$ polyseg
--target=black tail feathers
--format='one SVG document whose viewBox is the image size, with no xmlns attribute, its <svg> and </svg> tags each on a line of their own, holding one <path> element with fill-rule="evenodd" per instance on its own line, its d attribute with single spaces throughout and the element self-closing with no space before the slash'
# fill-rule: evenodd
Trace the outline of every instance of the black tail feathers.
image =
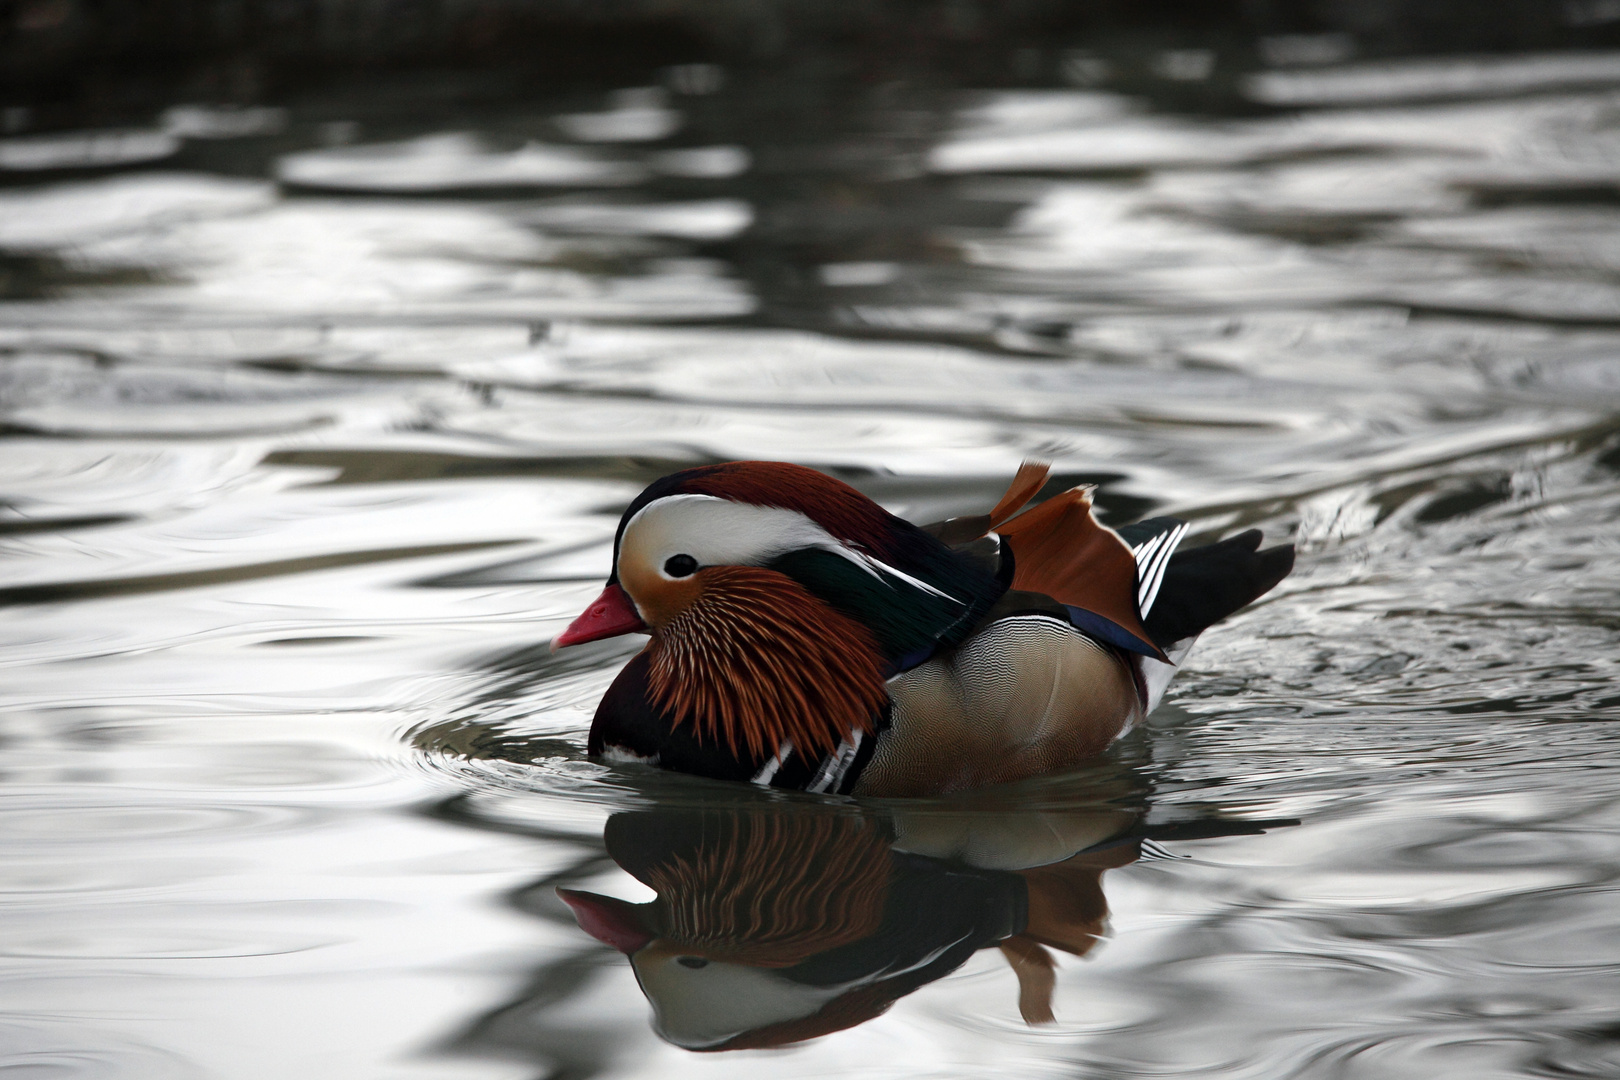
<svg viewBox="0 0 1620 1080">
<path fill-rule="evenodd" d="M 1170 559 L 1157 597 L 1144 624 L 1154 643 L 1164 648 L 1177 641 L 1195 635 L 1262 596 L 1289 574 L 1293 567 L 1295 555 L 1293 545 L 1283 545 L 1260 551 L 1261 530 L 1250 530 L 1219 542 L 1178 552 Z"/>
</svg>

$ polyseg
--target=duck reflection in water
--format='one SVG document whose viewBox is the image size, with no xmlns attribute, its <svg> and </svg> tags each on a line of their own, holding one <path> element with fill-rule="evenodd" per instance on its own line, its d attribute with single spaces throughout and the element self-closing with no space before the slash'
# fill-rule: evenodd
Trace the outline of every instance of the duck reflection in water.
<svg viewBox="0 0 1620 1080">
<path fill-rule="evenodd" d="M 1101 883 L 1103 872 L 1136 861 L 1147 838 L 1136 811 L 1109 807 L 1043 812 L 929 808 L 894 813 L 794 803 L 777 807 L 623 812 L 609 819 L 604 835 L 608 854 L 658 896 L 640 904 L 583 891 L 558 889 L 586 933 L 627 954 L 661 1037 L 686 1049 L 708 1051 L 784 1046 L 854 1026 L 882 1014 L 898 999 L 962 966 L 976 950 L 997 947 L 1017 975 L 1019 1012 L 1031 1025 L 1053 1020 L 1054 951 L 1083 957 L 1102 937 L 1108 910 Z M 1213 822 L 1170 830 L 1184 836 L 1259 831 L 1267 823 Z"/>
</svg>

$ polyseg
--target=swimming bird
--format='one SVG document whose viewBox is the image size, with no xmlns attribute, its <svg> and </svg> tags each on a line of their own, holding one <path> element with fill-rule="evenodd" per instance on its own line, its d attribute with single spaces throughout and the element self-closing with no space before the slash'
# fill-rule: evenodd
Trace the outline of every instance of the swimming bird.
<svg viewBox="0 0 1620 1080">
<path fill-rule="evenodd" d="M 1075 487 L 1023 509 L 1045 487 L 1050 467 L 1026 462 L 990 513 L 919 526 L 897 517 L 843 482 L 810 468 L 782 462 L 742 461 L 684 469 L 652 483 L 626 507 L 616 534 L 611 575 L 603 592 L 553 643 L 553 649 L 638 631 L 652 639 L 621 671 L 599 704 L 588 739 L 588 753 L 605 760 L 642 762 L 697 775 L 807 791 L 882 797 L 936 795 L 1072 768 L 1099 753 L 1157 705 L 1177 666 L 1203 630 L 1272 589 L 1293 567 L 1291 545 L 1259 550 L 1261 533 L 1254 529 L 1211 545 L 1178 551 L 1188 523 L 1161 516 L 1113 530 L 1095 519 L 1091 487 Z"/>
<path fill-rule="evenodd" d="M 642 904 L 577 889 L 557 889 L 585 932 L 627 955 L 639 986 L 653 1007 L 653 1027 L 662 1038 L 690 1050 L 715 1051 L 783 1046 L 863 1023 L 886 1011 L 896 1000 L 956 970 L 980 949 L 998 948 L 1017 977 L 1020 1012 L 1031 1025 L 1052 1021 L 1055 959 L 1049 949 L 1082 957 L 1100 942 L 1108 913 L 1101 874 L 1138 858 L 1142 837 L 1125 833 L 1137 815 L 1107 806 L 1061 813 L 988 815 L 1007 834 L 1014 848 L 1063 848 L 1038 865 L 1003 865 L 993 837 L 974 836 L 976 859 L 963 860 L 957 848 L 936 855 L 941 827 L 928 821 L 908 835 L 904 820 L 835 806 L 795 806 L 624 811 L 608 819 L 603 842 L 614 861 L 658 895 Z"/>
</svg>

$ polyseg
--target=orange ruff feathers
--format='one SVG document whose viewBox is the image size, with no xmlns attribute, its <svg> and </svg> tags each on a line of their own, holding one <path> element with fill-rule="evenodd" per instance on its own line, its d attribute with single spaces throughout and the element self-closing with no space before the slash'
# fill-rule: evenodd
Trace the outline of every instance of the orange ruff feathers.
<svg viewBox="0 0 1620 1080">
<path fill-rule="evenodd" d="M 655 903 L 664 936 L 710 958 L 768 968 L 790 967 L 811 956 L 868 937 L 880 928 L 892 868 L 888 843 L 873 821 L 851 815 L 805 814 L 801 808 L 794 813 L 728 814 L 695 851 L 670 856 L 637 875 L 660 895 Z"/>
<path fill-rule="evenodd" d="M 807 756 L 830 753 L 856 730 L 871 732 L 872 720 L 887 700 L 881 651 L 868 629 L 818 600 L 792 578 L 774 571 L 749 566 L 716 566 L 699 571 L 700 592 L 686 610 L 655 634 L 649 646 L 649 687 L 653 703 L 677 725 L 691 724 L 703 738 L 721 740 L 734 755 L 743 747 L 752 758 L 776 753 L 785 739 Z"/>
</svg>

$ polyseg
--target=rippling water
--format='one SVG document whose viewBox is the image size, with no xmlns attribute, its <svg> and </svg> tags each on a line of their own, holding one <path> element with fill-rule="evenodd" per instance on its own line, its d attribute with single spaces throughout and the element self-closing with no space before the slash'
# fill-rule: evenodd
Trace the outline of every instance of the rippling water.
<svg viewBox="0 0 1620 1080">
<path fill-rule="evenodd" d="M 0 546 L 0 664 L 0 1065 L 21 1077 L 934 1076 L 1462 1077 L 1611 1075 L 1620 1070 L 1616 665 L 1620 650 L 1620 55 L 1587 54 L 1277 70 L 1249 77 L 1241 115 L 1187 115 L 1104 90 L 852 93 L 801 132 L 736 85 L 702 96 L 635 87 L 595 101 L 532 102 L 446 127 L 402 119 L 331 120 L 336 105 L 250 110 L 173 108 L 143 128 L 0 139 Z M 1301 546 L 1300 568 L 1271 597 L 1206 636 L 1160 712 L 1090 771 L 951 806 L 828 807 L 588 762 L 582 735 L 625 649 L 611 642 L 550 656 L 544 645 L 599 588 L 618 511 L 646 481 L 684 465 L 738 457 L 788 458 L 833 471 L 909 517 L 981 511 L 1029 455 L 1095 483 L 1112 521 L 1172 512 L 1206 538 L 1254 524 Z M 813 985 L 794 903 L 842 889 L 842 963 L 905 972 L 841 1030 L 789 1048 L 698 1054 L 678 1046 L 793 1013 Z M 714 960 L 745 992 L 682 991 L 583 933 L 555 886 L 652 904 L 624 916 Z M 1025 1022 L 1018 977 L 996 944 L 1043 888 L 1077 904 L 1054 975 L 1051 1024 Z M 669 914 L 731 880 L 703 860 L 728 849 L 765 866 L 811 865 L 808 884 L 747 883 L 780 918 L 773 953 L 718 914 Z"/>
</svg>

